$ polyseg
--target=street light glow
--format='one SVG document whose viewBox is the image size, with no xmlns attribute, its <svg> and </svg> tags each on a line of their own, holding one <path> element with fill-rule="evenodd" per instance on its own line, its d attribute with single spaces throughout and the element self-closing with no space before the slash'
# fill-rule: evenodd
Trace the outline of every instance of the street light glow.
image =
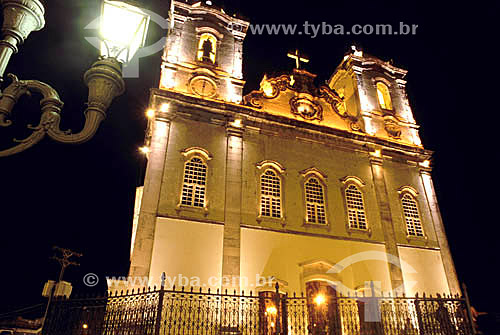
<svg viewBox="0 0 500 335">
<path fill-rule="evenodd" d="M 142 153 L 146 155 L 150 153 L 150 148 L 146 146 L 142 146 L 144 147 L 140 147 L 139 150 Z"/>
<path fill-rule="evenodd" d="M 150 18 L 144 11 L 137 7 L 125 3 L 121 1 L 104 0 L 101 19 L 100 30 L 100 36 L 102 40 L 101 47 L 101 56 L 115 58 L 121 62 L 126 63 L 130 61 L 138 50 L 144 45 Z"/>
<path fill-rule="evenodd" d="M 277 308 L 274 306 L 271 306 L 267 307 L 266 311 L 268 315 L 276 315 L 277 313 Z"/>
<path fill-rule="evenodd" d="M 326 301 L 326 297 L 322 294 L 318 294 L 314 299 L 314 303 L 318 306 L 319 306 L 323 305 Z"/>
<path fill-rule="evenodd" d="M 146 112 L 146 114 L 147 118 L 152 119 L 155 117 L 155 110 L 153 109 L 148 109 Z"/>
</svg>

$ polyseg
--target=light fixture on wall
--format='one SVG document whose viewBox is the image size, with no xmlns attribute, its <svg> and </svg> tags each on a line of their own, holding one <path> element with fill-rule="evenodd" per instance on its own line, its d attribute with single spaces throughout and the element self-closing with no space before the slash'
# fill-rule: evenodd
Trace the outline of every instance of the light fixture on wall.
<svg viewBox="0 0 500 335">
<path fill-rule="evenodd" d="M 37 126 L 29 126 L 33 133 L 25 139 L 20 141 L 12 148 L 0 151 L 0 157 L 12 155 L 23 151 L 36 144 L 47 135 L 58 142 L 78 144 L 88 141 L 94 136 L 100 124 L 106 118 L 106 112 L 114 98 L 122 94 L 126 88 L 122 76 L 122 64 L 129 62 L 137 51 L 143 46 L 149 23 L 149 16 L 139 8 L 120 1 L 103 0 L 100 25 L 101 52 L 100 57 L 85 74 L 83 79 L 89 89 L 87 107 L 85 113 L 85 123 L 82 131 L 76 134 L 60 130 L 60 116 L 63 104 L 56 90 L 47 84 L 36 80 L 20 80 L 13 74 L 7 75 L 13 82 L 1 92 L 0 105 L 0 127 L 9 127 L 12 123 L 10 116 L 19 98 L 32 92 L 40 93 L 44 98 L 40 101 L 41 111 L 41 119 Z M 5 71 L 12 55 L 18 52 L 18 48 L 27 38 L 31 32 L 41 30 L 45 25 L 45 8 L 39 0 L 1 0 L 4 16 L 0 46 L 0 77 L 4 77 Z"/>
<path fill-rule="evenodd" d="M 323 294 L 319 294 L 317 295 L 316 295 L 314 299 L 314 303 L 319 307 L 326 303 L 326 298 Z"/>
<path fill-rule="evenodd" d="M 266 313 L 269 315 L 276 315 L 277 313 L 277 308 L 273 305 L 270 306 L 266 308 Z"/>
</svg>

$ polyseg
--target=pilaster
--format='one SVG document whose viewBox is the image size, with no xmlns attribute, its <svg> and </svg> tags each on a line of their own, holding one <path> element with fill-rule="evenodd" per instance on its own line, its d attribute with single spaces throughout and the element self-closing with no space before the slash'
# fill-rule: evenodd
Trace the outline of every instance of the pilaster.
<svg viewBox="0 0 500 335">
<path fill-rule="evenodd" d="M 242 192 L 242 170 L 243 148 L 243 132 L 241 120 L 237 120 L 228 124 L 227 129 L 226 177 L 226 189 L 224 230 L 223 243 L 223 263 L 222 267 L 223 285 L 223 289 L 227 289 L 232 292 L 234 290 L 239 291 L 240 283 L 240 272 L 241 232 L 240 228 L 241 220 Z"/>
<path fill-rule="evenodd" d="M 389 262 L 388 263 L 392 290 L 396 293 L 404 293 L 405 291 L 403 276 L 400 261 L 399 251 L 397 245 L 395 232 L 392 217 L 383 166 L 383 158 L 380 150 L 377 150 L 370 154 L 370 160 L 377 201 L 381 220 L 381 224 L 384 235 L 386 253 L 390 258 L 397 260 Z"/>
<path fill-rule="evenodd" d="M 428 166 L 428 162 L 420 163 L 419 168 L 420 175 L 424 189 L 427 203 L 431 213 L 432 220 L 439 246 L 445 273 L 450 291 L 451 294 L 461 294 L 461 291 L 454 263 L 452 257 L 439 208 L 431 174 L 432 169 Z"/>
<path fill-rule="evenodd" d="M 158 208 L 168 142 L 170 130 L 170 121 L 158 118 L 152 122 L 152 133 L 150 150 L 145 178 L 143 195 L 131 262 L 129 276 L 145 277 L 149 276 L 151 265 L 152 255 Z"/>
</svg>

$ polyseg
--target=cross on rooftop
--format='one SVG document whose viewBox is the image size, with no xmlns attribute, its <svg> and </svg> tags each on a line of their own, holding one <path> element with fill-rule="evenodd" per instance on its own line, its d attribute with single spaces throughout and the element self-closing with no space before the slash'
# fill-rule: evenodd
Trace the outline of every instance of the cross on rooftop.
<svg viewBox="0 0 500 335">
<path fill-rule="evenodd" d="M 289 52 L 287 55 L 290 58 L 294 59 L 296 62 L 296 68 L 299 69 L 300 69 L 300 62 L 307 63 L 310 61 L 305 55 L 301 55 L 298 49 L 296 49 L 294 53 Z"/>
</svg>

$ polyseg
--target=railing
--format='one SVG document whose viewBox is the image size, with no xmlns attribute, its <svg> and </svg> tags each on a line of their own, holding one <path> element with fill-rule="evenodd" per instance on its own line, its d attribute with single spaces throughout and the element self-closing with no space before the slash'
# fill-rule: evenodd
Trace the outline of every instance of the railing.
<svg viewBox="0 0 500 335">
<path fill-rule="evenodd" d="M 464 299 L 457 296 L 387 297 L 343 296 L 332 297 L 320 305 L 308 297 L 280 295 L 277 287 L 275 292 L 262 292 L 258 295 L 233 294 L 178 290 L 153 289 L 96 297 L 84 297 L 55 301 L 50 311 L 42 335 L 281 335 L 332 335 L 336 334 L 357 335 L 464 335 L 473 334 Z"/>
</svg>

